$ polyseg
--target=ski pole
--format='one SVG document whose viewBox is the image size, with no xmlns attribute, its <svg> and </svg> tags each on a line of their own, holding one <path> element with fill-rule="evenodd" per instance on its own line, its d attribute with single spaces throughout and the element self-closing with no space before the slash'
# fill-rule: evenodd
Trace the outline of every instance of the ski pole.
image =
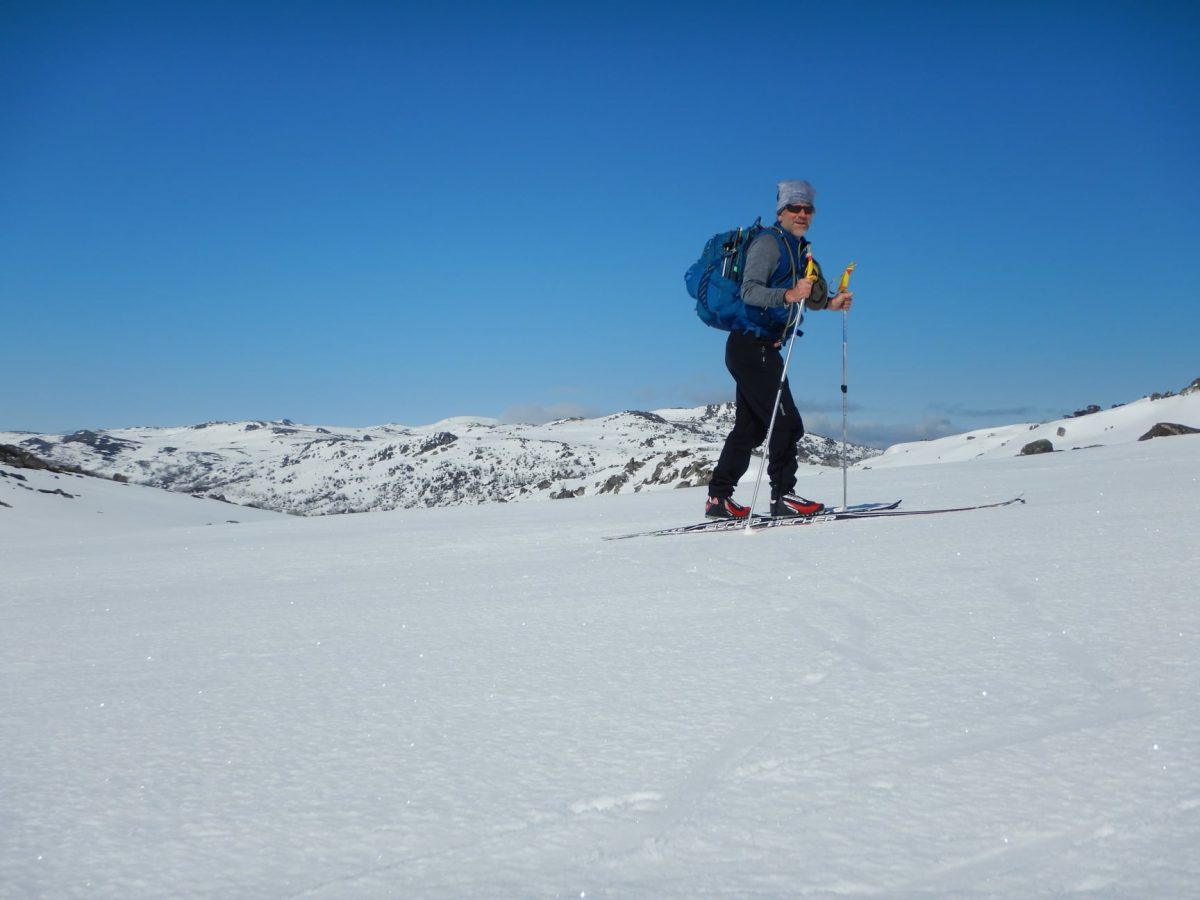
<svg viewBox="0 0 1200 900">
<path fill-rule="evenodd" d="M 799 324 L 803 317 L 807 298 L 800 301 L 798 314 L 793 324 L 791 334 L 788 339 L 788 348 L 784 361 L 778 388 L 764 444 L 764 450 L 750 506 L 751 513 L 747 518 L 745 533 L 752 534 L 751 525 L 763 474 L 770 454 L 770 443 L 776 418 L 786 383 L 787 371 Z M 805 278 L 811 282 L 815 282 L 819 276 L 810 249 L 807 254 L 806 271 Z"/>
<path fill-rule="evenodd" d="M 847 362 L 848 351 L 847 330 L 848 311 L 843 308 L 842 373 L 842 382 L 841 386 L 843 419 L 842 426 L 842 440 L 843 510 L 848 509 L 847 445 L 848 395 Z M 837 293 L 841 293 L 847 290 L 851 274 L 857 263 L 851 262 L 846 268 L 841 278 Z"/>
<path fill-rule="evenodd" d="M 842 375 L 842 382 L 841 386 L 842 398 L 842 453 L 843 499 L 842 510 L 848 510 L 847 440 L 847 426 L 848 412 L 847 405 L 848 401 L 847 396 L 847 311 L 843 308 Z"/>
</svg>

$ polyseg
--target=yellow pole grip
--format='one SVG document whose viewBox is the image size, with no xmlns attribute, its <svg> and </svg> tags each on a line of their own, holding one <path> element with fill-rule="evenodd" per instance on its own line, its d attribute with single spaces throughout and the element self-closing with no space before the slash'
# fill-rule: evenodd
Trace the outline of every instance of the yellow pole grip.
<svg viewBox="0 0 1200 900">
<path fill-rule="evenodd" d="M 811 251 L 807 253 L 805 279 L 815 283 L 818 278 L 818 271 L 813 257 Z"/>
<path fill-rule="evenodd" d="M 855 268 L 856 264 L 855 262 L 851 262 L 846 268 L 841 277 L 838 289 L 838 293 L 846 291 L 850 280 L 851 274 Z"/>
</svg>

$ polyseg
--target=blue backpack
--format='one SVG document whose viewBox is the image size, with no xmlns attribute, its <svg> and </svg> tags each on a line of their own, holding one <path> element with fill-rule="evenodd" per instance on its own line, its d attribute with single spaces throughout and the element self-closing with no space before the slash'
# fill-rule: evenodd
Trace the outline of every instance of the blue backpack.
<svg viewBox="0 0 1200 900">
<path fill-rule="evenodd" d="M 686 272 L 684 278 L 689 295 L 696 300 L 695 312 L 705 324 L 724 331 L 731 331 L 739 314 L 744 308 L 740 293 L 747 248 L 756 236 L 765 230 L 759 217 L 750 227 L 718 233 L 708 240 L 700 257 Z"/>
</svg>

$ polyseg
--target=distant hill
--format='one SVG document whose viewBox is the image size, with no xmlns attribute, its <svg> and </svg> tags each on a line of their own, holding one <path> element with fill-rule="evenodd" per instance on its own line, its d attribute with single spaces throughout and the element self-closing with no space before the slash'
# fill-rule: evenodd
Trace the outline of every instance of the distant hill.
<svg viewBox="0 0 1200 900">
<path fill-rule="evenodd" d="M 706 485 L 734 417 L 732 403 L 693 408 L 624 412 L 596 419 L 571 418 L 540 425 L 507 424 L 483 417 L 456 417 L 426 426 L 385 425 L 365 428 L 335 428 L 276 421 L 213 422 L 184 427 L 148 427 L 76 432 L 68 435 L 0 433 L 0 464 L 19 467 L 44 463 L 62 472 L 89 474 L 272 511 L 309 515 L 550 499 Z M 933 440 L 895 445 L 885 451 L 850 444 L 848 462 L 871 468 L 1062 451 L 1139 439 L 1200 429 L 1200 378 L 1178 393 L 1159 394 L 1105 410 L 1092 405 L 1052 422 L 997 426 Z M 801 442 L 801 458 L 812 466 L 839 466 L 842 460 L 840 442 L 808 434 Z"/>
<path fill-rule="evenodd" d="M 389 425 L 365 428 L 333 428 L 278 421 L 213 422 L 187 427 L 149 427 L 77 432 L 67 435 L 0 433 L 0 442 L 59 465 L 146 485 L 272 510 L 305 515 L 517 501 L 695 486 L 707 483 L 725 437 L 734 422 L 732 403 L 695 408 L 626 412 L 595 419 L 566 419 L 542 425 L 503 424 L 491 419 L 459 417 L 420 427 Z M 801 458 L 813 466 L 841 465 L 841 444 L 827 438 L 807 434 L 801 443 Z M 852 463 L 877 455 L 880 451 L 851 444 L 846 454 Z"/>
<path fill-rule="evenodd" d="M 1200 379 L 1178 394 L 1158 394 L 1105 410 L 1095 407 L 1080 410 L 1059 420 L 1043 423 L 1028 423 L 991 427 L 929 441 L 899 444 L 889 448 L 883 455 L 864 464 L 874 467 L 960 461 L 1080 449 L 1093 446 L 1132 442 L 1153 437 L 1156 426 L 1179 426 L 1160 431 L 1164 434 L 1186 433 L 1192 429 L 1200 430 Z"/>
</svg>

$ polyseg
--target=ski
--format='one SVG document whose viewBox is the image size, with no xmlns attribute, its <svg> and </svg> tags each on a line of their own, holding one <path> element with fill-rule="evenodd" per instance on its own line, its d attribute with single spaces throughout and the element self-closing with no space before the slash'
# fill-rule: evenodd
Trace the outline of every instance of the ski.
<svg viewBox="0 0 1200 900">
<path fill-rule="evenodd" d="M 749 530 L 755 531 L 784 526 L 814 524 L 825 522 L 904 516 L 918 516 L 970 511 L 997 508 L 1019 503 L 1024 504 L 1025 500 L 1019 496 L 1008 500 L 989 503 L 955 507 L 912 509 L 883 508 L 863 510 L 856 509 L 828 511 L 814 516 L 792 519 L 781 519 L 765 517 L 765 521 L 753 521 Z"/>
<path fill-rule="evenodd" d="M 1006 500 L 990 503 L 953 507 L 914 509 L 899 509 L 900 501 L 889 504 L 864 504 L 844 509 L 828 510 L 813 516 L 784 518 L 759 515 L 753 516 L 748 523 L 744 520 L 717 520 L 670 528 L 605 537 L 606 541 L 647 536 L 664 536 L 737 530 L 759 531 L 774 528 L 873 518 L 931 515 L 996 508 L 1025 503 L 1023 496 Z"/>
<path fill-rule="evenodd" d="M 903 501 L 900 500 L 889 502 L 872 502 L 853 504 L 846 508 L 838 507 L 824 510 L 822 514 L 829 513 L 856 512 L 868 512 L 878 510 L 890 510 L 898 508 Z"/>
<path fill-rule="evenodd" d="M 902 500 L 885 503 L 864 503 L 851 505 L 848 509 L 840 509 L 828 510 L 813 517 L 777 518 L 761 514 L 752 515 L 750 522 L 751 530 L 767 527 L 773 527 L 769 523 L 784 524 L 799 524 L 825 519 L 832 516 L 851 514 L 867 514 L 877 511 L 897 510 Z M 617 535 L 605 536 L 604 540 L 618 540 L 639 537 L 701 533 L 745 529 L 747 525 L 746 519 L 719 519 L 700 522 L 687 525 Z"/>
</svg>

